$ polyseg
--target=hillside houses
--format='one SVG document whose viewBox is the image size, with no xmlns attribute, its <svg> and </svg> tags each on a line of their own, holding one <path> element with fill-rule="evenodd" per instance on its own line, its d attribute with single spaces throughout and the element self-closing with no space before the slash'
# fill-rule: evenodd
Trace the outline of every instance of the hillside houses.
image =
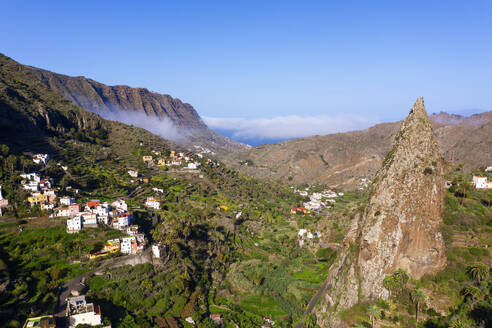
<svg viewBox="0 0 492 328">
<path fill-rule="evenodd" d="M 113 217 L 112 225 L 114 229 L 119 229 L 117 230 L 125 231 L 128 227 L 130 225 L 133 223 L 133 219 L 134 217 L 132 212 L 122 212 L 124 213 L 119 213 L 114 219 Z"/>
<path fill-rule="evenodd" d="M 474 185 L 476 189 L 484 189 L 491 190 L 492 188 L 492 181 L 488 181 L 488 178 L 484 176 L 473 176 L 472 180 L 472 184 Z"/>
<path fill-rule="evenodd" d="M 86 325 L 93 326 L 102 325 L 102 315 L 101 310 L 99 306 L 92 303 L 87 303 L 85 295 L 73 297 L 67 299 L 67 304 L 66 315 L 68 318 L 70 328 L 74 328 L 80 325 Z"/>
<path fill-rule="evenodd" d="M 2 210 L 2 208 L 7 207 L 9 203 L 8 200 L 3 198 L 2 187 L 1 185 L 0 187 L 0 216 L 2 216 L 3 215 Z"/>
<path fill-rule="evenodd" d="M 37 164 L 41 164 L 46 165 L 48 162 L 50 158 L 48 154 L 34 154 L 32 158 L 33 162 Z"/>
<path fill-rule="evenodd" d="M 152 162 L 153 158 L 152 156 L 144 156 L 143 155 L 142 160 L 147 163 Z"/>
<path fill-rule="evenodd" d="M 91 200 L 84 204 L 71 204 L 67 207 L 62 207 L 55 209 L 55 216 L 68 216 L 67 223 L 67 232 L 77 232 L 84 228 L 89 228 L 96 227 L 99 225 L 111 225 L 116 229 L 123 231 L 133 222 L 133 213 L 127 211 L 127 204 L 122 200 L 120 200 L 113 202 L 114 206 L 104 202 L 102 203 L 98 200 Z"/>
<path fill-rule="evenodd" d="M 145 248 L 147 244 L 147 241 L 144 234 L 138 233 L 133 236 L 122 237 L 114 239 L 108 240 L 100 251 L 91 252 L 89 255 L 89 259 L 95 259 L 100 257 L 104 257 L 115 253 L 120 252 L 123 254 L 137 254 L 142 252 Z"/>
<path fill-rule="evenodd" d="M 50 210 L 54 209 L 54 205 L 57 197 L 55 192 L 52 188 L 53 184 L 52 180 L 48 177 L 44 177 L 39 173 L 33 172 L 35 173 L 26 173 L 20 174 L 21 179 L 22 177 L 21 184 L 22 188 L 30 193 L 27 199 L 31 206 L 39 205 L 42 210 Z"/>
<path fill-rule="evenodd" d="M 34 317 L 27 319 L 23 327 L 24 328 L 33 328 L 37 327 L 42 328 L 56 328 L 56 321 L 54 316 L 52 315 L 46 315 L 42 316 Z"/>
<path fill-rule="evenodd" d="M 156 243 L 152 245 L 152 256 L 155 258 L 161 258 L 164 254 L 165 250 L 165 246 L 162 244 L 160 243 Z"/>
<path fill-rule="evenodd" d="M 130 177 L 134 178 L 138 178 L 138 171 L 134 170 L 128 170 L 128 175 L 129 173 Z"/>
<path fill-rule="evenodd" d="M 148 197 L 145 203 L 145 206 L 148 208 L 157 209 L 157 211 L 160 207 L 160 202 L 152 197 Z"/>
<path fill-rule="evenodd" d="M 112 203 L 111 204 L 112 207 L 117 210 L 122 211 L 127 211 L 128 209 L 128 207 L 125 201 L 123 200 L 117 200 Z"/>
<path fill-rule="evenodd" d="M 311 230 L 302 228 L 304 229 L 299 229 L 298 233 L 298 237 L 299 247 L 302 248 L 304 244 L 304 243 L 308 242 L 309 243 L 316 239 L 317 238 L 321 238 L 322 235 L 321 232 L 317 231 L 313 233 Z"/>
<path fill-rule="evenodd" d="M 343 195 L 343 193 L 337 193 L 331 190 L 325 190 L 321 192 L 314 192 L 309 195 L 309 187 L 304 190 L 300 190 L 294 189 L 294 192 L 300 195 L 305 197 L 309 197 L 309 202 L 304 202 L 302 207 L 295 207 L 291 209 L 291 214 L 301 213 L 308 214 L 311 212 L 318 212 L 336 202 L 334 198 L 336 198 Z"/>
<path fill-rule="evenodd" d="M 65 197 L 61 197 L 59 201 L 61 205 L 65 205 L 68 206 L 75 203 L 75 198 L 66 196 Z"/>
</svg>

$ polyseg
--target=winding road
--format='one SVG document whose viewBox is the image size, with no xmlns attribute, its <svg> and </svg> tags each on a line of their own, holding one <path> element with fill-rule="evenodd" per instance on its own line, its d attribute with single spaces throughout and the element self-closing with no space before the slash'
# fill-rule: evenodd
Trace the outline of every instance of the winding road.
<svg viewBox="0 0 492 328">
<path fill-rule="evenodd" d="M 320 298 L 324 293 L 326 289 L 327 284 L 326 280 L 320 287 L 320 288 L 310 301 L 308 307 L 305 312 L 304 315 L 303 319 L 294 326 L 296 328 L 302 328 L 304 323 L 304 318 L 311 313 Z"/>
</svg>

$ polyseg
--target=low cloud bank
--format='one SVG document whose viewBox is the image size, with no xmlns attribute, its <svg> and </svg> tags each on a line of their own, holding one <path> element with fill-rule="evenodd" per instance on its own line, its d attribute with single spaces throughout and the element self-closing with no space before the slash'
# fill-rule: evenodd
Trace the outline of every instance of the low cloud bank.
<svg viewBox="0 0 492 328">
<path fill-rule="evenodd" d="M 132 125 L 143 128 L 166 139 L 178 142 L 185 142 L 189 134 L 189 130 L 176 126 L 171 120 L 164 118 L 159 118 L 151 116 L 147 116 L 145 113 L 117 110 L 119 111 L 97 111 L 96 113 L 102 117 L 109 120 L 118 121 L 125 124 Z"/>
<path fill-rule="evenodd" d="M 295 138 L 301 138 L 316 135 L 323 135 L 340 132 L 344 132 L 363 129 L 378 123 L 376 120 L 354 115 L 324 116 L 308 116 L 290 115 L 271 118 L 232 118 L 210 117 L 203 117 L 204 121 L 211 129 L 227 133 L 234 139 L 243 141 L 248 140 L 285 140 Z"/>
</svg>

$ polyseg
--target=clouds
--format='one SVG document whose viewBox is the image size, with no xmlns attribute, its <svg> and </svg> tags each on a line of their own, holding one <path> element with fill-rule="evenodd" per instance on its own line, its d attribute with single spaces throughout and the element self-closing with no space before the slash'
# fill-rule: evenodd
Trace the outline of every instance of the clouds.
<svg viewBox="0 0 492 328">
<path fill-rule="evenodd" d="M 179 127 L 179 128 L 172 122 L 168 119 L 164 118 L 159 118 L 151 116 L 147 116 L 146 114 L 135 111 L 125 111 L 120 110 L 116 111 L 97 111 L 96 113 L 105 119 L 117 121 L 130 125 L 138 126 L 145 129 L 166 139 L 178 142 L 185 142 L 189 134 L 189 130 Z"/>
<path fill-rule="evenodd" d="M 341 132 L 364 129 L 374 124 L 378 123 L 377 120 L 354 115 L 323 116 L 309 116 L 289 115 L 270 118 L 232 118 L 210 117 L 203 117 L 206 124 L 212 129 L 228 134 L 234 139 L 243 141 L 252 140 L 282 140 Z"/>
</svg>

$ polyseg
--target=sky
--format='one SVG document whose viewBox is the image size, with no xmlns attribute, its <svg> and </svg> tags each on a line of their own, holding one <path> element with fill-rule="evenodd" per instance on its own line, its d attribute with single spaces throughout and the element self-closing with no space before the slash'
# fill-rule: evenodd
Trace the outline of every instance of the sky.
<svg viewBox="0 0 492 328">
<path fill-rule="evenodd" d="M 404 119 L 417 97 L 423 96 L 429 113 L 443 111 L 468 114 L 492 109 L 492 1 L 254 1 L 5 1 L 0 2 L 2 17 L 0 21 L 0 52 L 22 63 L 69 75 L 82 75 L 106 84 L 123 84 L 169 94 L 193 105 L 210 127 L 240 140 L 277 140 L 365 128 L 375 123 Z"/>
</svg>

